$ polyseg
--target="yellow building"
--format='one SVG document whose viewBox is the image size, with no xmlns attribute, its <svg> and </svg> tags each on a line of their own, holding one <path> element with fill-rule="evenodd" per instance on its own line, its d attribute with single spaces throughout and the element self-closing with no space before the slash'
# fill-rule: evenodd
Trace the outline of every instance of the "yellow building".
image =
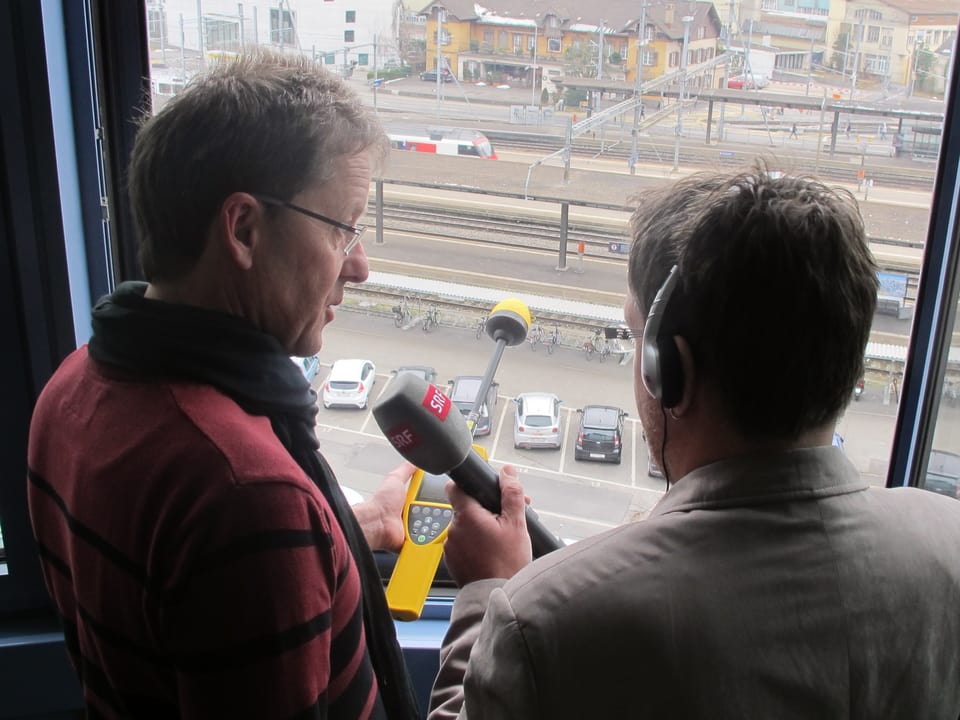
<svg viewBox="0 0 960 720">
<path fill-rule="evenodd" d="M 439 63 L 463 81 L 502 82 L 517 86 L 535 86 L 554 92 L 553 81 L 568 76 L 606 79 L 634 84 L 637 77 L 638 61 L 643 63 L 640 73 L 643 80 L 649 80 L 680 69 L 685 28 L 687 30 L 688 70 L 716 57 L 721 25 L 713 3 L 699 1 L 650 5 L 643 11 L 642 6 L 602 0 L 591 8 L 595 18 L 582 17 L 583 7 L 573 8 L 568 14 L 560 5 L 528 2 L 524 13 L 484 8 L 465 0 L 443 0 L 426 5 L 426 68 L 433 68 Z M 640 32 L 641 16 L 645 24 L 641 51 Z"/>
</svg>

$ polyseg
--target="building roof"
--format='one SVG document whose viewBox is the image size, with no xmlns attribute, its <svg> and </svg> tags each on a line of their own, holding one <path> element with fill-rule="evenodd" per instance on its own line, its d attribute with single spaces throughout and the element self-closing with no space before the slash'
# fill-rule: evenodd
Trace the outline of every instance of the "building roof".
<svg viewBox="0 0 960 720">
<path fill-rule="evenodd" d="M 785 22 L 760 21 L 754 24 L 753 31 L 754 36 L 758 35 L 768 35 L 785 38 L 822 41 L 826 33 L 826 27 L 822 25 L 801 24 Z"/>
<path fill-rule="evenodd" d="M 911 14 L 951 14 L 955 17 L 959 15 L 956 0 L 880 0 L 885 4 Z"/>
</svg>

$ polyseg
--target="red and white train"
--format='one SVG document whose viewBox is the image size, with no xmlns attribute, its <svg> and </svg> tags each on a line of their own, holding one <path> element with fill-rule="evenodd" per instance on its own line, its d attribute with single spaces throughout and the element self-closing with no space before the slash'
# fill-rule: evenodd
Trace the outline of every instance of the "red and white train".
<svg viewBox="0 0 960 720">
<path fill-rule="evenodd" d="M 492 145 L 487 137 L 477 130 L 460 128 L 430 126 L 426 127 L 408 127 L 395 126 L 385 128 L 391 144 L 394 149 L 445 155 L 452 155 L 496 159 L 496 154 Z"/>
</svg>

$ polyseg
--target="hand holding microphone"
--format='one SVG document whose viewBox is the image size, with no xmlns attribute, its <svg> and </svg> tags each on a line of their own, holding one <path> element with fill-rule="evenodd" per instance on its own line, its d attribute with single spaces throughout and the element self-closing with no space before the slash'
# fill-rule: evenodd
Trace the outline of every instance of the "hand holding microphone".
<svg viewBox="0 0 960 720">
<path fill-rule="evenodd" d="M 525 525 L 526 500 L 515 470 L 512 465 L 503 465 L 499 474 L 501 493 L 501 514 L 491 515 L 454 483 L 447 484 L 448 493 L 456 511 L 444 548 L 445 563 L 450 575 L 459 586 L 487 578 L 509 578 L 530 563 L 532 555 L 531 543 Z"/>
<path fill-rule="evenodd" d="M 472 447 L 472 436 L 462 416 L 443 393 L 438 388 L 411 374 L 403 374 L 392 382 L 372 410 L 375 420 L 395 449 L 406 459 L 433 475 L 447 475 L 462 489 L 493 514 L 501 514 L 500 486 L 496 473 Z M 528 505 L 525 510 L 526 520 L 534 557 L 539 557 L 561 547 L 563 543 L 543 525 Z"/>
</svg>

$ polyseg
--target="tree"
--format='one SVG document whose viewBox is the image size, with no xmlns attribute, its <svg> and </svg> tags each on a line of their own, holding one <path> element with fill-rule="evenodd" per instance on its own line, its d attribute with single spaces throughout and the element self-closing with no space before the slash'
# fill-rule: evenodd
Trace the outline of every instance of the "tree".
<svg viewBox="0 0 960 720">
<path fill-rule="evenodd" d="M 839 32 L 833 44 L 833 52 L 831 56 L 830 65 L 833 69 L 838 71 L 843 72 L 847 66 L 846 58 L 849 48 L 848 44 L 849 32 Z"/>
<path fill-rule="evenodd" d="M 592 47 L 590 43 L 582 43 L 568 47 L 564 54 L 564 72 L 567 77 L 596 77 L 596 48 Z"/>
<path fill-rule="evenodd" d="M 916 75 L 916 86 L 920 89 L 926 90 L 928 85 L 935 59 L 935 53 L 925 47 L 922 46 L 916 50 L 915 64 L 914 71 Z"/>
</svg>

